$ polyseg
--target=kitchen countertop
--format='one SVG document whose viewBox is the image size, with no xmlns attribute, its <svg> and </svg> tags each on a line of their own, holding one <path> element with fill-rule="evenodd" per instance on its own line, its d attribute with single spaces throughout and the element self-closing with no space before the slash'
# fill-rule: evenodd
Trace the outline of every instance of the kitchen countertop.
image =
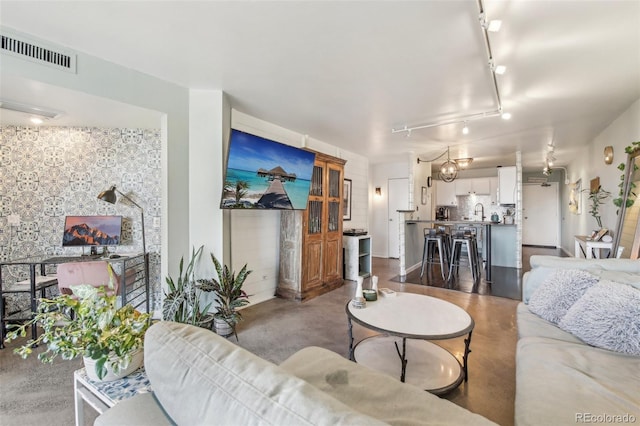
<svg viewBox="0 0 640 426">
<path fill-rule="evenodd" d="M 505 224 L 501 222 L 495 223 L 496 222 L 486 221 L 462 220 L 405 220 L 405 223 L 409 224 L 416 223 L 431 223 L 450 224 L 455 225 L 460 224 L 473 225 L 477 225 L 506 226 L 515 226 L 515 224 Z"/>
</svg>

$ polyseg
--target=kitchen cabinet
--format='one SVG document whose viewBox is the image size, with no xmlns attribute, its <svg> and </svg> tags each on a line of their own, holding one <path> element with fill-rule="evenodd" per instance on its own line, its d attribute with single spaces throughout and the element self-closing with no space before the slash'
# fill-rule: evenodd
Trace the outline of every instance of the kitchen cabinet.
<svg viewBox="0 0 640 426">
<path fill-rule="evenodd" d="M 498 203 L 497 195 L 498 189 L 498 177 L 491 177 L 490 179 L 489 177 L 490 187 L 490 195 L 491 205 L 497 205 Z"/>
<path fill-rule="evenodd" d="M 510 166 L 504 167 L 498 167 L 498 203 L 503 205 L 514 204 L 516 203 L 516 182 L 517 174 L 515 166 Z"/>
<path fill-rule="evenodd" d="M 494 266 L 508 267 L 513 268 L 517 267 L 518 262 L 517 255 L 517 239 L 516 226 L 510 225 L 498 225 L 494 226 L 491 226 L 491 264 Z"/>
<path fill-rule="evenodd" d="M 472 179 L 456 179 L 454 182 L 455 190 L 455 194 L 458 196 L 463 196 L 470 195 L 472 192 Z"/>
<path fill-rule="evenodd" d="M 455 187 L 455 193 L 457 196 L 478 195 L 490 195 L 490 183 L 488 178 L 475 178 L 473 179 L 458 179 L 454 181 Z"/>
<path fill-rule="evenodd" d="M 446 182 L 438 180 L 439 181 L 435 181 L 436 191 L 436 206 L 457 206 L 455 182 Z"/>
<path fill-rule="evenodd" d="M 343 252 L 342 248 L 343 238 L 343 210 L 342 206 L 343 196 L 344 160 L 316 152 L 316 157 L 307 209 L 303 211 L 281 211 L 279 281 L 275 292 L 279 297 L 303 301 L 327 292 L 341 286 L 343 282 Z"/>
</svg>

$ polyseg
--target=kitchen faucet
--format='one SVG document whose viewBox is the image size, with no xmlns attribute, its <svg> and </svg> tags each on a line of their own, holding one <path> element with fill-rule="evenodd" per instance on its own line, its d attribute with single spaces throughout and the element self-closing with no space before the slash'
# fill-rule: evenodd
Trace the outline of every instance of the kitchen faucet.
<svg viewBox="0 0 640 426">
<path fill-rule="evenodd" d="M 484 207 L 482 203 L 476 203 L 474 210 L 474 215 L 477 215 L 478 213 L 478 207 L 480 207 L 481 221 L 484 221 L 486 217 L 484 213 Z"/>
</svg>

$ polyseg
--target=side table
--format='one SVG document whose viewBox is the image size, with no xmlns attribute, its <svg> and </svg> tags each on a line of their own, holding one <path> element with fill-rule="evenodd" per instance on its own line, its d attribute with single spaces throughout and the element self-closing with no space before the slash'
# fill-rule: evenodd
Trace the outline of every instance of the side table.
<svg viewBox="0 0 640 426">
<path fill-rule="evenodd" d="M 575 241 L 574 256 L 577 258 L 583 257 L 589 259 L 594 258 L 594 252 L 596 248 L 599 251 L 595 254 L 596 258 L 601 258 L 602 256 L 600 252 L 603 248 L 609 251 L 609 256 L 612 256 L 611 249 L 612 251 L 613 242 L 595 241 L 592 240 L 586 236 L 581 236 L 575 235 Z"/>
<path fill-rule="evenodd" d="M 151 392 L 151 387 L 143 366 L 131 374 L 119 380 L 104 382 L 96 382 L 88 379 L 84 368 L 74 371 L 74 378 L 75 426 L 84 426 L 84 412 L 83 401 L 85 401 L 97 412 L 101 414 L 109 408 L 113 407 L 118 402 L 132 397 L 139 393 Z"/>
</svg>

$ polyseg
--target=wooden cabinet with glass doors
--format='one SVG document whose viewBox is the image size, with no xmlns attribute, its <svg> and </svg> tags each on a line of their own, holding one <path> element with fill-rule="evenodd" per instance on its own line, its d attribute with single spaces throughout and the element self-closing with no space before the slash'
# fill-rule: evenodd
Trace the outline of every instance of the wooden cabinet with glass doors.
<svg viewBox="0 0 640 426">
<path fill-rule="evenodd" d="M 307 209 L 303 211 L 282 211 L 281 216 L 279 280 L 276 292 L 279 297 L 304 301 L 341 286 L 343 261 L 342 262 L 343 177 L 345 160 L 316 152 L 316 156 Z"/>
</svg>

